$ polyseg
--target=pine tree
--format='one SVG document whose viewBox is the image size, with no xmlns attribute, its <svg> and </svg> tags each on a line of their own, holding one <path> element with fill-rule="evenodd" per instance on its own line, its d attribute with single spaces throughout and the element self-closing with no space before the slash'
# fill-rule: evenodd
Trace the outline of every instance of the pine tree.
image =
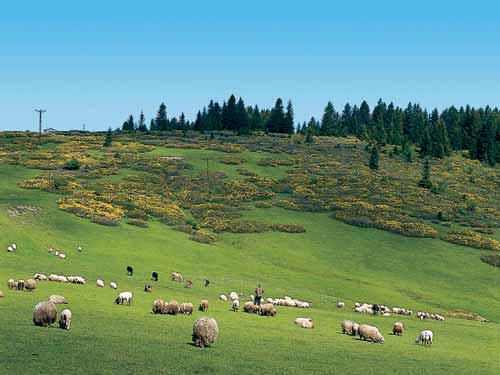
<svg viewBox="0 0 500 375">
<path fill-rule="evenodd" d="M 379 158 L 378 145 L 373 145 L 371 148 L 369 161 L 369 165 L 370 169 L 374 170 L 378 170 L 379 166 Z"/>
<path fill-rule="evenodd" d="M 424 162 L 423 167 L 422 179 L 419 181 L 418 186 L 427 189 L 431 189 L 432 187 L 432 182 L 430 176 L 430 165 L 429 160 L 427 157 Z"/>
<path fill-rule="evenodd" d="M 250 121 L 250 126 L 251 130 L 255 131 L 259 130 L 263 130 L 264 126 L 263 125 L 263 121 L 260 109 L 256 104 L 252 111 L 251 110 Z"/>
<path fill-rule="evenodd" d="M 266 125 L 267 131 L 271 133 L 279 133 L 282 128 L 284 121 L 284 111 L 282 99 L 278 98 L 276 101 L 275 105 L 271 112 L 269 119 Z"/>
<path fill-rule="evenodd" d="M 477 142 L 475 158 L 483 162 L 486 162 L 493 167 L 496 163 L 496 145 L 495 147 L 496 130 L 492 118 L 488 118 L 484 121 L 477 138 Z"/>
<path fill-rule="evenodd" d="M 325 107 L 321 122 L 320 130 L 320 134 L 326 136 L 336 136 L 340 135 L 338 124 L 338 114 L 335 110 L 333 104 L 329 101 Z"/>
<path fill-rule="evenodd" d="M 184 112 L 182 112 L 179 119 L 179 126 L 180 130 L 187 130 L 187 125 L 185 116 Z"/>
<path fill-rule="evenodd" d="M 151 119 L 150 122 L 150 131 L 156 131 L 157 129 L 156 130 L 156 125 L 154 119 Z"/>
<path fill-rule="evenodd" d="M 155 120 L 155 130 L 161 131 L 165 131 L 168 130 L 168 121 L 167 116 L 166 105 L 163 103 L 161 103 L 158 110 Z"/>
<path fill-rule="evenodd" d="M 141 132 L 145 132 L 147 131 L 147 127 L 145 121 L 145 115 L 144 117 L 143 111 L 141 111 L 137 125 L 137 130 Z"/>
<path fill-rule="evenodd" d="M 427 156 L 431 154 L 431 139 L 428 128 L 426 126 L 423 132 L 422 141 L 421 139 L 420 148 L 420 155 L 423 156 Z"/>
<path fill-rule="evenodd" d="M 112 131 L 111 127 L 109 127 L 107 132 L 105 138 L 103 145 L 103 147 L 110 147 L 112 144 Z"/>
<path fill-rule="evenodd" d="M 413 152 L 412 148 L 410 144 L 406 139 L 403 144 L 403 148 L 402 151 L 404 158 L 406 162 L 411 163 L 413 162 Z"/>
<path fill-rule="evenodd" d="M 244 103 L 243 99 L 240 97 L 236 106 L 237 123 L 236 128 L 235 130 L 240 134 L 249 134 L 250 130 L 250 125 L 248 113 Z"/>
<path fill-rule="evenodd" d="M 130 115 L 128 119 L 123 123 L 122 128 L 123 131 L 134 131 L 135 129 L 135 123 L 133 117 L 133 115 Z"/>
<path fill-rule="evenodd" d="M 236 99 L 234 95 L 231 95 L 227 103 L 222 110 L 222 128 L 228 130 L 237 130 L 238 124 L 238 115 L 236 107 Z"/>
<path fill-rule="evenodd" d="M 280 130 L 281 133 L 291 134 L 294 133 L 295 128 L 294 125 L 294 115 L 292 103 L 289 99 L 286 111 L 281 129 Z"/>
<path fill-rule="evenodd" d="M 443 120 L 438 116 L 437 119 L 434 119 L 434 112 L 431 120 L 430 141 L 430 154 L 435 157 L 440 158 L 449 155 L 451 147 L 449 141 L 447 133 L 446 127 Z"/>
<path fill-rule="evenodd" d="M 342 112 L 341 118 L 340 121 L 340 134 L 338 134 L 344 136 L 347 134 L 352 134 L 353 113 L 353 109 L 349 103 L 346 103 Z"/>
</svg>

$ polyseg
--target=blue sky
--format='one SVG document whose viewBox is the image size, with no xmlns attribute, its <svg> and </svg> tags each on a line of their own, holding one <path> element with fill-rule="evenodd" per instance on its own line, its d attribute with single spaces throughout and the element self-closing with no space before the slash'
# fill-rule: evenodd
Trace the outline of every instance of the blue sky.
<svg viewBox="0 0 500 375">
<path fill-rule="evenodd" d="M 233 93 L 244 98 L 247 104 L 271 107 L 277 97 L 293 101 L 297 122 L 320 115 L 327 101 L 332 100 L 339 111 L 346 101 L 358 103 L 365 99 L 373 105 L 379 97 L 403 106 L 411 100 L 429 108 L 454 105 L 500 106 L 500 3 L 493 1 L 476 1 L 466 6 L 454 1 L 370 1 L 346 2 L 324 1 L 246 1 L 81 1 L 76 5 L 70 1 L 43 1 L 2 2 L 0 11 L 0 129 L 37 130 L 36 107 L 47 109 L 44 128 L 74 129 L 86 124 L 87 129 L 98 130 L 119 126 L 130 112 L 136 115 L 143 109 L 149 120 L 163 100 L 170 116 L 184 111 L 190 118 L 212 98 L 221 101 Z"/>
</svg>

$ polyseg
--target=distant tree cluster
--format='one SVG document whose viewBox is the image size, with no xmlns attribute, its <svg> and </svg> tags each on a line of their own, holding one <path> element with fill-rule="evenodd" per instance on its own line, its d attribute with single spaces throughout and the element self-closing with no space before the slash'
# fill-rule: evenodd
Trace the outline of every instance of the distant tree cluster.
<svg viewBox="0 0 500 375">
<path fill-rule="evenodd" d="M 258 132 L 291 134 L 295 132 L 305 135 L 307 144 L 313 143 L 313 136 L 352 136 L 376 144 L 380 147 L 388 144 L 401 146 L 404 158 L 408 161 L 412 160 L 412 145 L 418 146 L 421 157 L 430 157 L 443 158 L 453 151 L 464 150 L 469 152 L 470 157 L 494 165 L 500 161 L 500 114 L 498 108 L 473 108 L 469 106 L 457 108 L 452 106 L 440 112 L 436 109 L 429 113 L 417 104 L 409 103 L 406 108 L 396 107 L 393 103 L 387 104 L 380 99 L 372 111 L 366 100 L 359 105 L 345 104 L 341 113 L 337 112 L 332 102 L 327 103 L 320 120 L 313 117 L 307 122 L 295 126 L 293 105 L 289 100 L 285 108 L 282 98 L 278 98 L 272 109 L 262 109 L 257 106 L 246 106 L 243 99 L 232 96 L 221 104 L 212 100 L 207 106 L 197 112 L 196 119 L 192 122 L 188 121 L 183 113 L 178 117 L 167 117 L 167 107 L 163 102 L 148 127 L 142 111 L 137 122 L 131 114 L 123 124 L 120 130 L 134 132 L 183 130 L 208 131 L 229 130 L 241 135 Z"/>
</svg>

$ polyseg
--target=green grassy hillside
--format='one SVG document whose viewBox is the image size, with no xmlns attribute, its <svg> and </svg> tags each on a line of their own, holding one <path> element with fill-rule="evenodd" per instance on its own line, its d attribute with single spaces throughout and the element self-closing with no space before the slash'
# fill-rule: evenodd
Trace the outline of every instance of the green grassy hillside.
<svg viewBox="0 0 500 375">
<path fill-rule="evenodd" d="M 5 296 L 0 299 L 0 373 L 175 373 L 234 373 L 389 374 L 499 374 L 500 297 L 498 269 L 480 261 L 480 250 L 430 238 L 408 237 L 374 228 L 358 228 L 330 218 L 329 211 L 286 210 L 278 205 L 257 209 L 252 200 L 244 203 L 238 220 L 268 224 L 295 224 L 303 226 L 306 232 L 218 233 L 215 243 L 205 244 L 190 240 L 190 235 L 152 218 L 147 229 L 129 225 L 122 220 L 118 226 L 103 226 L 59 209 L 57 202 L 64 195 L 55 192 L 20 188 L 18 182 L 38 176 L 42 171 L 25 167 L 21 159 L 36 149 L 20 156 L 17 162 L 0 157 L 0 288 Z M 240 179 L 239 167 L 267 178 L 281 180 L 293 166 L 265 166 L 258 162 L 264 158 L 288 159 L 297 155 L 284 152 L 273 154 L 266 149 L 253 150 L 249 147 L 235 155 L 246 160 L 241 166 L 219 163 L 228 153 L 204 148 L 174 148 L 169 144 L 155 145 L 154 149 L 145 152 L 143 157 L 183 156 L 190 167 L 180 172 L 180 176 L 197 176 L 205 172 L 207 157 L 213 185 L 217 185 L 216 171 L 224 172 L 226 180 Z M 215 345 L 203 350 L 190 345 L 193 320 L 206 314 L 197 311 L 191 316 L 152 315 L 151 308 L 154 298 L 198 303 L 203 297 L 210 300 L 208 315 L 219 321 L 220 335 Z M 250 295 L 257 284 L 262 282 L 266 296 L 280 297 L 286 295 L 313 302 L 311 309 L 280 307 L 275 318 L 230 312 L 230 303 L 217 300 L 219 295 L 234 290 Z M 353 313 L 353 303 L 365 301 L 449 314 L 457 310 L 480 314 L 491 322 L 451 318 L 441 322 L 398 316 L 376 317 Z M 31 318 L 34 305 L 52 294 L 63 294 L 68 300 L 74 317 L 71 331 L 34 327 Z M 26 279 L 38 272 L 85 276 L 88 281 L 87 286 L 41 282 L 34 293 L 7 291 L 7 278 Z M 345 318 L 378 326 L 385 338 L 384 345 L 372 344 L 341 334 L 340 323 Z M 78 177 L 74 180 L 88 188 L 102 181 L 122 183 L 132 175 L 150 175 L 148 170 L 117 163 L 117 172 L 94 180 Z M 431 349 L 415 346 L 414 340 L 421 329 L 432 329 L 436 336 Z M 132 307 L 118 306 L 113 303 L 118 291 L 131 290 L 135 299 Z M 171 281 L 168 274 L 176 270 L 194 282 L 191 290 Z M 88 151 L 82 165 L 91 159 L 109 161 L 110 156 L 97 147 Z M 312 317 L 316 323 L 316 329 L 306 330 L 293 325 L 296 317 Z M 141 290 L 153 271 L 159 271 L 160 279 L 149 295 Z M 39 211 L 14 216 L 9 209 L 20 205 L 40 207 Z M 390 334 L 394 321 L 402 321 L 407 328 L 400 338 Z M 62 261 L 47 253 L 49 246 L 64 251 L 68 258 Z M 6 247 L 14 241 L 19 246 L 16 253 L 7 253 Z M 105 280 L 106 289 L 95 287 L 97 277 Z M 126 276 L 126 265 L 134 266 L 135 276 Z M 55 150 L 59 143 L 46 142 L 45 150 Z M 274 199 L 286 199 L 287 192 L 277 191 Z M 336 309 L 335 303 L 340 300 L 346 302 L 346 309 Z M 107 286 L 110 281 L 119 283 L 117 292 Z M 208 289 L 202 285 L 205 277 L 212 281 Z M 194 211 L 183 208 L 189 221 Z M 429 225 L 441 231 L 445 228 L 428 221 Z M 82 253 L 75 251 L 78 244 L 84 248 Z"/>
</svg>

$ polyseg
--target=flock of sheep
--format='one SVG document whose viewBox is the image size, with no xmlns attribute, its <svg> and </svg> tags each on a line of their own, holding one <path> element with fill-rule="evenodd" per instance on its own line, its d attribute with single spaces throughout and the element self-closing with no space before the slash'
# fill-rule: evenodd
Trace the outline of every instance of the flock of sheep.
<svg viewBox="0 0 500 375">
<path fill-rule="evenodd" d="M 383 344 L 385 340 L 383 335 L 382 335 L 377 327 L 366 324 L 358 324 L 357 322 L 350 320 L 344 320 L 341 324 L 342 333 L 352 336 L 358 336 L 362 340 L 370 341 L 374 343 L 379 343 Z M 430 330 L 422 330 L 416 338 L 415 343 L 428 347 L 432 346 L 433 338 L 433 332 Z M 395 336 L 402 336 L 404 332 L 404 325 L 400 322 L 395 322 L 393 325 L 392 334 Z"/>
<path fill-rule="evenodd" d="M 254 304 L 254 295 L 249 295 L 248 299 L 243 305 L 242 312 L 274 317 L 277 313 L 276 306 L 303 308 L 311 308 L 311 303 L 286 296 L 282 298 L 268 298 L 264 304 Z M 88 282 L 81 276 L 66 276 L 54 274 L 47 275 L 38 272 L 34 277 L 27 280 L 19 280 L 9 279 L 7 284 L 9 289 L 20 291 L 34 291 L 37 287 L 37 281 L 49 281 L 84 285 Z M 66 304 L 67 300 L 63 296 L 51 295 L 48 300 L 38 303 L 35 307 L 33 313 L 33 323 L 38 326 L 49 326 L 55 323 L 57 319 L 57 311 L 56 304 Z M 194 322 L 192 339 L 196 346 L 202 347 L 212 344 L 216 340 L 218 333 L 218 324 L 213 318 L 203 317 Z M 384 343 L 384 338 L 377 327 L 364 324 L 359 324 L 350 320 L 344 320 L 341 325 L 342 333 L 353 336 L 357 336 L 361 339 L 377 343 Z M 194 305 L 190 302 L 179 303 L 175 300 L 165 301 L 161 299 L 155 299 L 152 308 L 152 314 L 178 315 L 176 314 L 193 315 Z M 384 316 L 395 314 L 410 316 L 414 313 L 409 309 L 364 303 L 355 303 L 353 312 L 371 314 L 375 314 L 379 312 Z M 231 302 L 230 311 L 239 312 L 241 294 L 233 291 L 227 295 L 221 294 L 218 300 Z M 68 331 L 71 326 L 72 312 L 68 308 L 60 312 L 59 326 Z M 420 333 L 414 342 L 427 346 L 432 346 L 433 331 L 425 330 Z M 119 293 L 115 300 L 115 304 L 132 306 L 133 294 L 129 291 Z M 294 324 L 302 328 L 311 329 L 316 327 L 312 318 L 301 317 L 294 320 Z M 444 320 L 443 316 L 435 313 L 417 312 L 418 319 L 427 319 Z M 402 336 L 404 332 L 404 325 L 400 321 L 393 324 L 393 335 Z M 171 272 L 171 281 L 184 282 L 184 277 L 178 272 Z M 200 303 L 198 309 L 203 312 L 208 312 L 208 299 L 203 299 Z M 104 280 L 96 279 L 96 287 L 105 288 Z M 118 289 L 117 282 L 111 281 L 108 285 L 113 289 Z M 129 276 L 133 276 L 133 268 L 129 265 L 126 270 Z M 158 281 L 158 273 L 152 272 L 152 281 Z M 345 303 L 340 301 L 335 305 L 339 308 L 345 307 Z M 149 293 L 152 289 L 151 285 L 146 285 L 144 290 Z M 187 280 L 186 287 L 190 288 L 192 284 L 191 280 Z M 9 246 L 15 249 L 17 245 L 13 244 Z M 204 285 L 208 286 L 208 279 Z"/>
</svg>

